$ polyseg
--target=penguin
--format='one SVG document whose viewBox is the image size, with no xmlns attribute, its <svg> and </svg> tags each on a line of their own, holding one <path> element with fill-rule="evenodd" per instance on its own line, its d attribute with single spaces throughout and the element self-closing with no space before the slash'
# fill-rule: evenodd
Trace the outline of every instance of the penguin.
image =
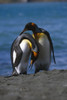
<svg viewBox="0 0 67 100">
<path fill-rule="evenodd" d="M 11 61 L 13 70 L 12 75 L 13 76 L 21 74 L 27 74 L 27 68 L 30 55 L 31 53 L 31 63 L 30 61 L 31 67 L 35 61 L 36 61 L 38 57 L 38 53 L 39 51 L 38 46 L 35 39 L 32 37 L 33 36 L 27 33 L 23 33 L 23 34 L 18 36 L 13 42 L 11 46 Z"/>
<path fill-rule="evenodd" d="M 54 63 L 56 63 L 54 54 L 54 50 L 53 45 L 49 32 L 43 29 L 38 27 L 35 23 L 29 22 L 31 23 L 28 23 L 26 24 L 24 29 L 20 34 L 20 35 L 24 33 L 22 32 L 28 31 L 26 30 L 30 30 L 34 33 L 32 34 L 34 38 L 37 42 L 39 47 L 39 56 L 36 62 L 34 63 L 35 67 L 35 73 L 39 72 L 41 70 L 49 70 L 49 67 L 51 63 L 51 50 L 53 54 Z"/>
</svg>

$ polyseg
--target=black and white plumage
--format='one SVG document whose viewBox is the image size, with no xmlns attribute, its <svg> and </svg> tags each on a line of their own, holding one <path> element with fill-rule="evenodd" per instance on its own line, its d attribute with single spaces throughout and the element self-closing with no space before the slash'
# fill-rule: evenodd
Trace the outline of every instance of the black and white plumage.
<svg viewBox="0 0 67 100">
<path fill-rule="evenodd" d="M 11 49 L 11 59 L 13 70 L 13 75 L 17 75 L 23 73 L 21 74 L 26 74 L 27 72 L 27 68 L 30 55 L 31 53 L 31 60 L 33 60 L 32 64 L 35 62 L 38 56 L 38 54 L 39 50 L 36 42 L 34 38 L 29 34 L 25 33 L 25 34 L 20 35 L 16 38 L 12 44 Z"/>
<path fill-rule="evenodd" d="M 54 50 L 52 41 L 50 35 L 47 31 L 43 29 L 38 27 L 35 23 L 29 22 L 31 23 L 26 24 L 25 28 L 24 29 L 20 34 L 24 34 L 22 33 L 28 30 L 31 30 L 33 32 L 33 36 L 37 42 L 39 47 L 39 52 L 40 50 L 39 55 L 37 61 L 33 64 L 35 64 L 35 73 L 39 71 L 40 70 L 48 70 L 51 63 L 51 50 L 53 54 L 54 63 L 56 63 L 54 54 Z"/>
</svg>

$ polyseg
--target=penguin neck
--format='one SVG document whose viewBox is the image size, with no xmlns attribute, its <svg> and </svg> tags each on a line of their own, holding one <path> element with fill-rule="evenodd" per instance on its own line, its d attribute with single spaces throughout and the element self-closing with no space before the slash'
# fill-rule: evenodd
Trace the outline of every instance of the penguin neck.
<svg viewBox="0 0 67 100">
<path fill-rule="evenodd" d="M 37 27 L 33 28 L 32 29 L 33 33 L 35 33 L 36 34 L 41 32 L 41 30 Z"/>
<path fill-rule="evenodd" d="M 33 37 L 34 38 L 37 40 L 42 37 L 44 37 L 44 33 L 35 33 L 32 35 Z"/>
</svg>

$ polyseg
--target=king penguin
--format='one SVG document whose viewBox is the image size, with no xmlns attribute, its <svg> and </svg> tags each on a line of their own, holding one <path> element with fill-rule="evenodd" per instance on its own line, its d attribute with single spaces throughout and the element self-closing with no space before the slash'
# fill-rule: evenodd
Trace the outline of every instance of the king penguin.
<svg viewBox="0 0 67 100">
<path fill-rule="evenodd" d="M 38 58 L 38 54 L 39 50 L 37 44 L 35 40 L 32 36 L 33 35 L 27 34 L 29 33 L 25 33 L 23 34 L 18 36 L 13 42 L 11 48 L 11 59 L 13 70 L 13 71 L 12 75 L 27 74 L 27 68 L 29 60 L 30 55 L 31 53 L 31 64 L 33 64 L 36 60 Z"/>
<path fill-rule="evenodd" d="M 53 45 L 49 32 L 47 32 L 47 31 L 43 29 L 38 27 L 35 23 L 29 22 L 31 23 L 27 23 L 24 29 L 20 34 L 23 34 L 23 32 L 30 30 L 33 32 L 33 36 L 36 41 L 37 41 L 39 48 L 39 55 L 37 61 L 34 63 L 35 67 L 35 73 L 39 72 L 41 70 L 48 70 L 51 63 L 51 50 L 53 54 L 54 63 L 56 63 L 54 54 L 54 50 Z"/>
</svg>

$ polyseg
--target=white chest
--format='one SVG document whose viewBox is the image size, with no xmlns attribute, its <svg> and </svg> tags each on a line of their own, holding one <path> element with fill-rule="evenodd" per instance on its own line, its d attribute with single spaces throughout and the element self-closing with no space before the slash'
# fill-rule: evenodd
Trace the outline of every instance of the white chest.
<svg viewBox="0 0 67 100">
<path fill-rule="evenodd" d="M 51 56 L 50 58 L 51 54 L 50 49 L 50 45 L 49 41 L 47 37 L 41 37 L 36 41 L 38 41 L 39 49 L 39 56 L 36 62 L 36 63 L 43 64 L 50 63 Z"/>
</svg>

